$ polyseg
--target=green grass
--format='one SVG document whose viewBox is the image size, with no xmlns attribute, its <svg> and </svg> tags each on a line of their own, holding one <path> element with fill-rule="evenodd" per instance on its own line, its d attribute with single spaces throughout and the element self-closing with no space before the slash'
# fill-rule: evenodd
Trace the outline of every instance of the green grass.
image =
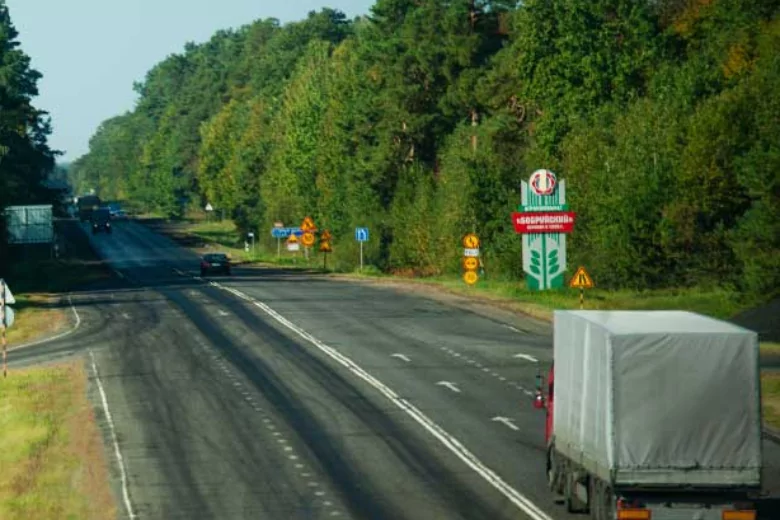
<svg viewBox="0 0 780 520">
<path fill-rule="evenodd" d="M 764 422 L 776 429 L 780 430 L 780 372 L 765 372 L 762 376 L 762 405 Z"/>
<path fill-rule="evenodd" d="M 766 342 L 762 342 L 760 346 L 762 355 L 767 355 L 780 356 L 780 343 Z"/>
<path fill-rule="evenodd" d="M 109 487 L 109 479 L 100 436 L 86 393 L 87 377 L 82 363 L 74 362 L 66 365 L 9 372 L 8 378 L 0 379 L 0 497 L 0 519 L 59 519 L 68 518 L 91 519 L 115 518 L 116 510 Z"/>
</svg>

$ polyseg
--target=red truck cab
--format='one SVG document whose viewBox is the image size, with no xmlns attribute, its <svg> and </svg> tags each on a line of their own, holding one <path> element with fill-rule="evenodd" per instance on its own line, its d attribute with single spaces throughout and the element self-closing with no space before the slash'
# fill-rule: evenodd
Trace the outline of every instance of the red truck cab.
<svg viewBox="0 0 780 520">
<path fill-rule="evenodd" d="M 554 363 L 550 368 L 547 377 L 547 384 L 545 392 L 543 378 L 540 372 L 537 376 L 537 385 L 535 401 L 535 407 L 541 409 L 546 409 L 546 416 L 545 439 L 547 446 L 550 446 L 553 430 L 553 417 L 554 395 Z"/>
</svg>

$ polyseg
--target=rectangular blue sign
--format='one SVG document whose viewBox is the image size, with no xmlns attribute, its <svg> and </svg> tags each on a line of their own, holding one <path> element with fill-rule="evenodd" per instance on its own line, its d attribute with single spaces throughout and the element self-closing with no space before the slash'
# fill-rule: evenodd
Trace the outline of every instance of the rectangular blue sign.
<svg viewBox="0 0 780 520">
<path fill-rule="evenodd" d="M 369 239 L 369 229 L 366 227 L 358 227 L 355 231 L 355 239 L 360 242 L 367 242 Z"/>
<path fill-rule="evenodd" d="M 300 237 L 303 233 L 301 229 L 296 227 L 297 228 L 272 228 L 272 237 L 277 238 L 287 238 L 293 234 Z"/>
</svg>

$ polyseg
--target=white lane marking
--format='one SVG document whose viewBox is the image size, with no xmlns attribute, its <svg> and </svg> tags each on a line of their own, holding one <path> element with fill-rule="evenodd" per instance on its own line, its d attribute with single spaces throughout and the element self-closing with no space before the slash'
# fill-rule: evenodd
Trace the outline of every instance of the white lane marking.
<svg viewBox="0 0 780 520">
<path fill-rule="evenodd" d="M 130 315 L 128 313 L 124 312 L 123 311 L 122 315 L 125 319 L 130 320 L 132 319 Z"/>
<path fill-rule="evenodd" d="M 452 391 L 458 393 L 462 392 L 457 387 L 455 383 L 446 381 L 440 381 L 436 383 L 436 384 L 440 386 L 444 386 L 448 388 Z"/>
<path fill-rule="evenodd" d="M 117 270 L 113 270 L 113 271 L 117 277 L 118 276 L 120 279 L 124 279 L 125 277 L 121 272 Z"/>
<path fill-rule="evenodd" d="M 254 300 L 241 292 L 226 286 L 216 285 L 220 288 L 252 303 L 278 322 L 310 343 L 364 381 L 373 387 L 416 421 L 461 460 L 481 476 L 516 506 L 535 520 L 551 520 L 553 519 L 529 499 L 502 479 L 497 473 L 482 462 L 457 439 L 447 432 L 410 402 L 396 394 L 393 390 L 360 367 L 350 358 L 319 340 L 284 317 L 262 302 Z"/>
<path fill-rule="evenodd" d="M 513 424 L 512 420 L 506 417 L 503 417 L 499 416 L 497 417 L 493 417 L 491 420 L 494 422 L 500 422 L 502 423 L 513 430 L 518 431 L 520 430 L 517 426 Z"/>
<path fill-rule="evenodd" d="M 219 315 L 223 317 L 229 316 L 229 313 L 224 311 L 225 310 L 219 309 L 218 312 Z"/>
<path fill-rule="evenodd" d="M 531 390 L 524 389 L 523 391 L 525 395 L 529 396 L 533 396 L 535 395 L 534 392 L 530 391 Z"/>
<path fill-rule="evenodd" d="M 93 351 L 90 350 L 90 354 L 93 370 L 102 402 L 102 404 L 111 435 L 115 453 L 119 466 L 123 497 L 124 504 L 130 519 L 136 518 L 129 495 L 126 470 L 124 465 L 124 461 L 119 447 L 115 428 L 108 404 L 107 399 L 99 374 Z"/>
<path fill-rule="evenodd" d="M 395 353 L 390 356 L 393 357 L 398 358 L 408 363 L 409 362 L 411 361 L 409 357 L 403 354 L 397 353 Z"/>
<path fill-rule="evenodd" d="M 518 333 L 522 334 L 524 333 L 520 330 L 510 325 L 508 325 L 504 324 L 503 326 L 513 331 Z"/>
<path fill-rule="evenodd" d="M 64 338 L 79 329 L 82 321 L 78 312 L 73 304 L 71 296 L 69 294 L 68 299 L 69 305 L 75 318 L 75 324 L 71 329 L 62 333 L 49 338 L 46 338 L 28 343 L 22 344 L 13 348 L 9 348 L 9 352 L 11 352 L 30 347 L 55 341 Z"/>
<path fill-rule="evenodd" d="M 524 354 L 517 354 L 512 357 L 517 358 L 524 359 L 534 363 L 538 363 L 538 360 L 534 357 L 530 355 Z"/>
<path fill-rule="evenodd" d="M 185 276 L 185 273 L 178 269 L 179 268 L 174 268 L 173 271 L 177 274 L 181 276 Z"/>
</svg>

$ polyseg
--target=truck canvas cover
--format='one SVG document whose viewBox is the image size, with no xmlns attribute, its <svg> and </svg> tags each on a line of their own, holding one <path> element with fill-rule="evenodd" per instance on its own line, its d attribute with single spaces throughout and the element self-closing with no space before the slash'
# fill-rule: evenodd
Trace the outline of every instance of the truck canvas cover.
<svg viewBox="0 0 780 520">
<path fill-rule="evenodd" d="M 555 443 L 558 451 L 613 484 L 645 486 L 756 487 L 760 485 L 761 463 L 761 431 L 758 334 L 721 321 L 684 311 L 555 311 L 554 323 L 555 401 L 553 414 Z"/>
</svg>

